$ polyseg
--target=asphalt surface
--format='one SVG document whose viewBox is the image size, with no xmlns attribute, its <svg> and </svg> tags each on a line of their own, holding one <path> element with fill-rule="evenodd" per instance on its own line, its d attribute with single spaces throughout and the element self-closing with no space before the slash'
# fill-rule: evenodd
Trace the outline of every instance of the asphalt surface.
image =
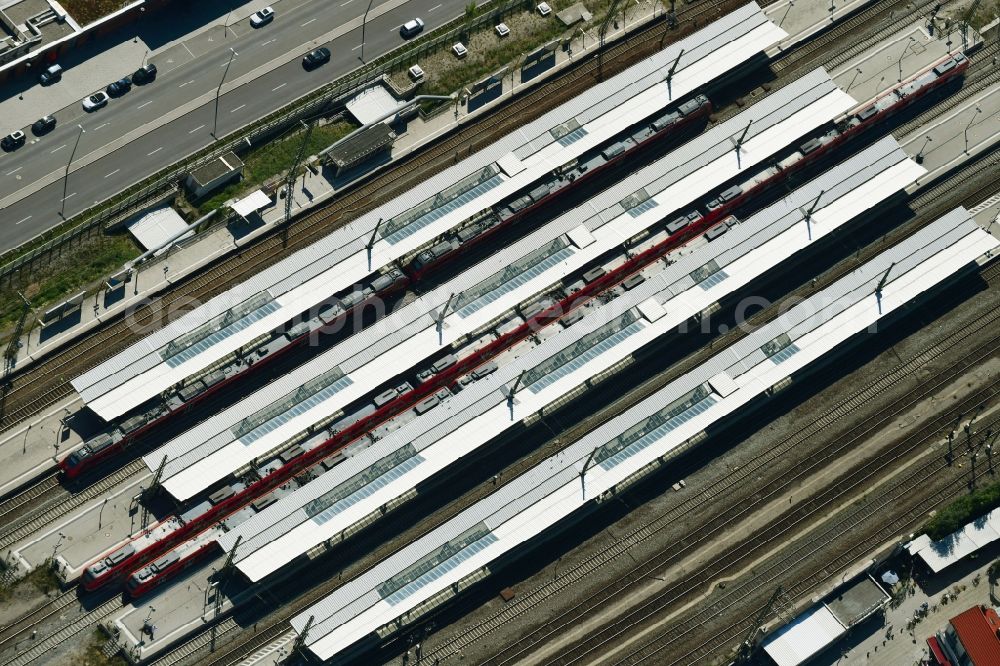
<svg viewBox="0 0 1000 666">
<path fill-rule="evenodd" d="M 361 18 L 367 6 L 364 0 L 314 0 L 284 11 L 276 4 L 277 15 L 269 25 L 254 30 L 246 20 L 230 27 L 236 37 L 170 70 L 152 58 L 161 70 L 155 82 L 134 88 L 93 113 L 86 113 L 78 103 L 57 113 L 58 127 L 47 135 L 37 138 L 27 131 L 29 143 L 12 153 L 0 153 L 0 252 L 18 246 L 63 221 L 64 174 L 71 155 L 73 160 L 65 187 L 65 215 L 66 219 L 153 173 L 214 142 L 215 91 L 226 76 L 218 107 L 217 135 L 222 137 L 361 65 L 361 27 Z M 398 27 L 414 16 L 422 17 L 430 31 L 464 12 L 465 3 L 459 0 L 392 0 L 372 5 L 365 33 L 364 55 L 370 60 L 403 44 Z M 333 54 L 330 62 L 310 72 L 303 69 L 300 56 L 319 46 L 327 46 Z M 188 103 L 195 107 L 166 124 L 146 132 L 141 128 Z M 233 90 L 227 88 L 274 60 L 292 58 Z M 340 27 L 342 32 L 330 41 L 321 40 Z M 38 183 L 47 183 L 40 190 L 31 192 Z M 109 81 L 122 73 L 109 73 Z"/>
</svg>

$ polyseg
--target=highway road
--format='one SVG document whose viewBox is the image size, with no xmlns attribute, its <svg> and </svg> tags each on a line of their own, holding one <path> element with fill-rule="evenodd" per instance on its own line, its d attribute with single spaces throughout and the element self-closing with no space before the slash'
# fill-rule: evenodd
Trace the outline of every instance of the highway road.
<svg viewBox="0 0 1000 666">
<path fill-rule="evenodd" d="M 151 57 L 161 70 L 157 80 L 110 101 L 107 107 L 88 114 L 77 103 L 56 114 L 59 124 L 51 133 L 31 142 L 14 152 L 0 154 L 0 252 L 17 246 L 62 222 L 64 174 L 78 136 L 79 142 L 66 183 L 65 214 L 68 218 L 166 166 L 214 142 L 215 92 L 226 73 L 218 108 L 218 136 L 224 136 L 320 86 L 360 66 L 361 22 L 368 4 L 361 0 L 311 0 L 283 11 L 281 2 L 275 4 L 277 14 L 272 24 L 253 30 L 246 20 L 232 26 L 237 37 L 172 69 Z M 390 0 L 372 5 L 367 24 L 364 54 L 370 60 L 403 44 L 397 28 L 407 20 L 419 15 L 430 31 L 464 12 L 465 3 L 461 0 Z M 301 65 L 301 56 L 320 45 L 331 49 L 332 61 L 308 73 Z M 109 72 L 109 81 L 123 72 Z M 232 56 L 229 72 L 224 71 Z"/>
</svg>

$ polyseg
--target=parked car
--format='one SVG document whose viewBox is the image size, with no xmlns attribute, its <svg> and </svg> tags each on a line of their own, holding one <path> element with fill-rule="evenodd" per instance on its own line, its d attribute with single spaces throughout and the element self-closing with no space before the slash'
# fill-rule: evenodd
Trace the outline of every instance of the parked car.
<svg viewBox="0 0 1000 666">
<path fill-rule="evenodd" d="M 420 18 L 415 18 L 403 24 L 400 29 L 400 35 L 405 39 L 411 38 L 420 33 L 424 28 L 424 21 Z"/>
<path fill-rule="evenodd" d="M 252 27 L 259 28 L 271 22 L 275 16 L 275 12 L 273 8 L 269 6 L 267 6 L 252 15 L 250 21 Z"/>
<path fill-rule="evenodd" d="M 324 47 L 321 47 L 307 54 L 303 59 L 303 67 L 308 70 L 314 69 L 330 61 L 331 55 L 330 50 Z"/>
<path fill-rule="evenodd" d="M 149 63 L 134 72 L 132 76 L 132 82 L 137 85 L 142 85 L 151 82 L 155 79 L 157 72 L 156 65 Z"/>
<path fill-rule="evenodd" d="M 106 89 L 107 94 L 112 97 L 119 97 L 125 94 L 131 90 L 132 83 L 129 77 L 124 77 L 108 85 Z"/>
<path fill-rule="evenodd" d="M 508 36 L 510 33 L 510 29 L 505 23 L 501 22 L 495 26 L 495 30 L 498 36 L 502 38 Z"/>
<path fill-rule="evenodd" d="M 0 139 L 0 147 L 5 151 L 12 151 L 24 145 L 26 140 L 25 135 L 23 131 L 18 130 Z"/>
<path fill-rule="evenodd" d="M 82 103 L 83 109 L 88 112 L 92 112 L 107 105 L 109 98 L 108 94 L 103 91 L 99 91 L 84 99 Z"/>
<path fill-rule="evenodd" d="M 54 116 L 48 115 L 39 119 L 33 123 L 31 127 L 33 134 L 40 136 L 46 134 L 55 128 L 57 122 Z"/>
<path fill-rule="evenodd" d="M 552 13 L 551 7 L 545 2 L 540 2 L 537 6 L 537 10 L 541 16 L 545 17 Z"/>
<path fill-rule="evenodd" d="M 464 58 L 468 54 L 468 50 L 462 42 L 458 42 L 453 45 L 452 50 L 454 54 L 457 58 Z"/>
<path fill-rule="evenodd" d="M 53 64 L 43 71 L 39 78 L 41 84 L 44 86 L 50 85 L 61 80 L 64 69 L 58 64 Z"/>
</svg>

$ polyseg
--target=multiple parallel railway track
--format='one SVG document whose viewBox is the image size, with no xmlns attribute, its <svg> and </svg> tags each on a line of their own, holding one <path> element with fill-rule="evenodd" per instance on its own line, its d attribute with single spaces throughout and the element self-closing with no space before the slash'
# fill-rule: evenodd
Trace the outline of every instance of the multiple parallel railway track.
<svg viewBox="0 0 1000 666">
<path fill-rule="evenodd" d="M 512 102 L 491 116 L 487 133 L 477 126 L 465 128 L 327 206 L 302 218 L 289 229 L 286 237 L 276 234 L 180 284 L 178 289 L 137 311 L 129 323 L 141 325 L 146 333 L 161 314 L 182 299 L 205 300 L 345 223 L 365 209 L 409 187 L 418 175 L 448 164 L 476 150 L 542 112 L 539 101 L 543 97 L 547 106 L 567 100 L 595 76 L 598 64 L 592 60 L 580 64 L 563 77 L 542 86 L 540 91 Z M 132 343 L 142 335 L 131 333 L 125 320 L 112 324 L 83 339 L 80 346 L 55 355 L 14 378 L 2 423 L 5 427 L 30 416 L 70 394 L 69 378 L 95 365 L 109 353 Z M 138 460 L 73 496 L 60 489 L 53 475 L 0 504 L 0 517 L 4 526 L 0 533 L 0 545 L 7 547 L 60 513 L 85 503 L 139 470 Z M 207 630 L 158 660 L 158 664 L 188 663 L 211 642 L 234 641 L 203 662 L 215 665 L 237 663 L 245 654 L 288 639 L 287 619 L 296 611 L 330 592 L 333 586 L 320 585 L 295 603 L 295 609 L 285 608 L 269 619 L 262 630 L 244 638 L 239 624 L 227 617 L 215 626 L 213 636 Z M 774 447 L 753 466 L 742 469 L 731 482 L 751 478 L 753 471 L 766 468 L 768 460 L 795 446 L 795 442 L 820 432 L 825 424 L 852 412 L 856 407 L 880 396 L 886 388 L 949 349 L 985 329 L 965 330 L 929 348 L 844 401 L 800 433 Z M 624 663 L 692 663 L 684 660 L 664 661 L 664 651 L 675 651 L 678 645 L 696 644 L 683 653 L 692 660 L 728 644 L 747 627 L 743 619 L 699 643 L 693 637 L 704 624 L 695 619 L 671 636 L 644 645 L 626 656 Z M 878 2 L 837 28 L 831 30 L 796 50 L 773 69 L 780 74 L 804 69 L 838 39 L 873 20 L 872 11 L 906 4 L 897 2 Z M 974 350 L 937 376 L 921 384 L 920 394 L 909 394 L 906 399 L 879 415 L 889 419 L 922 397 L 932 393 L 972 365 L 997 353 L 1000 341 L 996 335 L 978 343 Z M 661 31 L 655 26 L 609 49 L 604 61 L 607 75 L 621 70 L 635 58 L 663 47 Z M 28 651 L 9 663 L 26 664 L 38 659 L 50 647 L 104 618 L 122 606 L 120 600 L 111 600 L 39 642 Z M 453 640 L 424 655 L 424 659 L 447 658 L 459 647 L 517 619 L 522 614 L 514 610 L 524 604 L 525 610 L 533 605 L 526 599 L 543 599 L 553 592 L 546 587 L 521 596 L 493 624 Z M 775 535 L 785 535 L 860 487 L 857 483 L 830 497 L 811 500 L 794 516 L 782 516 L 773 527 Z M 547 624 L 544 632 L 527 636 L 523 644 L 528 651 L 559 630 L 558 623 L 564 628 L 609 601 L 593 597 Z M 0 631 L 0 647 L 25 629 L 63 609 L 76 594 L 72 590 Z M 562 656 L 559 663 L 578 663 L 620 638 L 621 625 L 610 625 Z M 704 576 L 654 603 L 638 609 L 630 624 L 644 621 L 710 582 L 717 573 L 707 569 Z M 912 201 L 922 211 L 921 218 L 932 219 L 932 211 L 947 211 L 956 180 L 951 178 Z M 641 386 L 599 416 L 602 421 L 624 410 L 661 386 L 666 379 L 658 378 Z M 708 17 L 740 5 L 741 1 L 697 4 L 679 13 L 679 19 Z M 931 461 L 892 487 L 899 497 L 905 497 L 935 470 Z M 917 518 L 925 506 L 933 506 L 960 490 L 949 485 L 915 504 L 910 517 Z M 647 527 L 616 546 L 616 552 L 603 556 L 618 557 L 632 544 L 655 537 L 656 527 Z M 722 527 L 705 529 L 683 552 L 704 542 L 740 516 L 721 516 Z M 989 180 L 962 201 L 977 201 L 995 192 L 1000 183 Z M 907 439 L 911 451 L 927 442 L 936 433 L 929 426 Z M 563 445 L 592 428 L 592 419 L 585 420 L 563 435 Z M 601 590 L 610 595 L 627 594 L 628 575 Z M 800 544 L 783 571 L 818 550 Z M 995 83 L 996 74 L 983 73 L 970 81 L 979 91 Z M 721 485 L 687 501 L 702 503 L 727 492 Z M 872 431 L 876 426 L 870 419 L 858 425 L 852 442 Z M 969 397 L 969 401 L 993 399 L 1000 388 L 994 384 L 984 393 Z M 995 264 L 983 274 L 993 284 L 1000 278 L 1000 268 Z M 740 599 L 748 599 L 768 586 L 768 580 L 747 591 Z M 854 56 L 844 51 L 826 63 L 845 62 Z M 880 248 L 869 247 L 859 254 L 858 262 L 877 252 Z M 898 29 L 896 20 L 881 27 L 877 34 Z M 996 154 L 975 169 L 996 165 L 999 161 Z M 910 122 L 941 113 L 936 106 Z M 867 516 L 876 516 L 885 504 L 873 508 L 866 505 Z M 809 469 L 819 469 L 830 457 L 814 461 Z M 557 582 L 572 581 L 573 572 L 565 572 Z M 842 557 L 847 564 L 854 550 L 847 549 Z M 950 108 L 959 103 L 948 97 L 944 103 Z M 672 520 L 665 513 L 656 522 Z M 775 564 L 775 578 L 783 575 Z M 808 580 L 797 583 L 805 591 Z M 1000 318 L 1000 312 L 983 327 Z M 448 516 L 460 510 L 449 507 Z M 883 38 L 871 36 L 871 44 Z M 508 658 L 494 663 L 512 663 Z M 798 587 L 786 586 L 787 590 L 796 591 Z M 593 572 L 588 568 L 577 576 Z"/>
</svg>

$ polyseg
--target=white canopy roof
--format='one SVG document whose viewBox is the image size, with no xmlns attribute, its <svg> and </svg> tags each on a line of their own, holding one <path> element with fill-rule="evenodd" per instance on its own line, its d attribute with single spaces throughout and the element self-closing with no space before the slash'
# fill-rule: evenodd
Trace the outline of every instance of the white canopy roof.
<svg viewBox="0 0 1000 666">
<path fill-rule="evenodd" d="M 271 204 L 271 200 L 263 191 L 258 189 L 242 199 L 235 202 L 232 207 L 235 212 L 240 216 L 245 217 Z"/>
</svg>

